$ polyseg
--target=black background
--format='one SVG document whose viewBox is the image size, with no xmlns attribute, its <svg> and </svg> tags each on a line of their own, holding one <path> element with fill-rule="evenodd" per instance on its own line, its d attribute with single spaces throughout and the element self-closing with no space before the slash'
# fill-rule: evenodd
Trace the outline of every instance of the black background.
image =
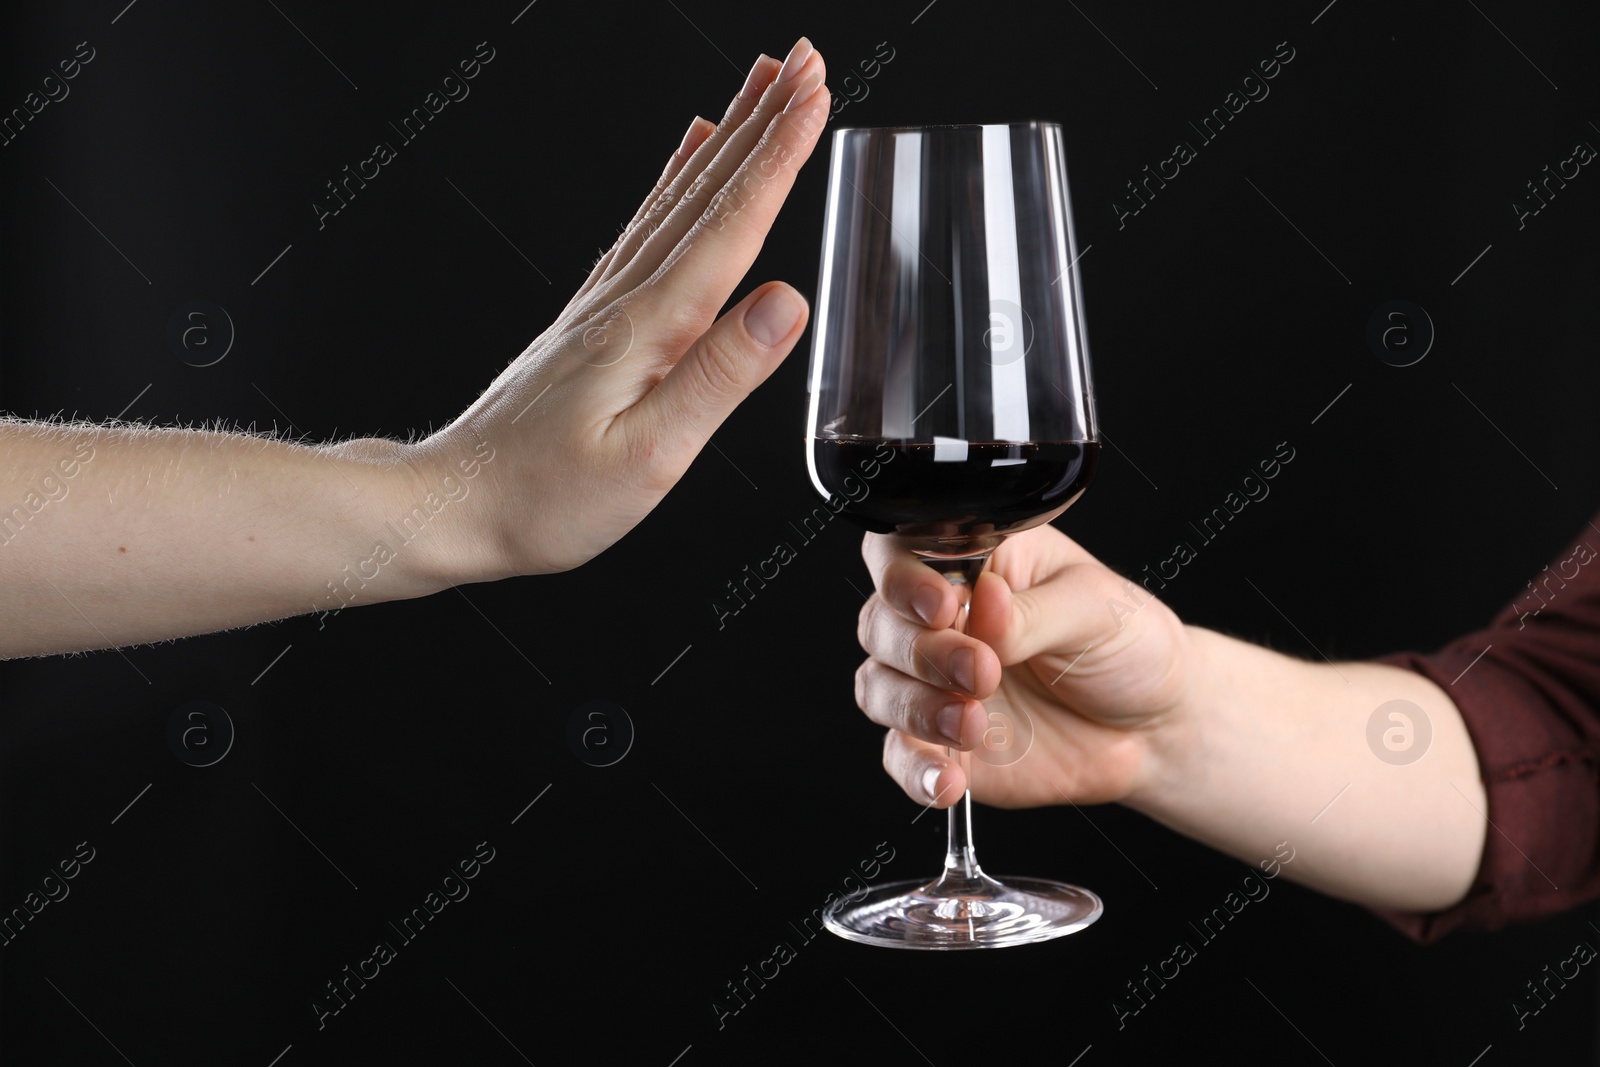
<svg viewBox="0 0 1600 1067">
<path fill-rule="evenodd" d="M 1542 169 L 1599 140 L 1593 5 L 1335 2 L 1138 5 L 938 1 L 792 6 L 718 3 L 216 4 L 111 1 L 9 11 L 0 105 L 9 111 L 85 39 L 96 57 L 0 154 L 5 409 L 18 415 L 274 426 L 316 439 L 424 431 L 453 417 L 555 316 L 652 183 L 695 111 L 717 119 L 755 56 L 808 33 L 829 60 L 831 89 L 885 41 L 895 53 L 833 125 L 1058 120 L 1066 132 L 1103 429 L 1110 439 L 1096 485 L 1058 524 L 1109 564 L 1130 573 L 1156 561 L 1282 440 L 1297 459 L 1167 590 L 1183 618 L 1313 658 L 1432 647 L 1487 620 L 1579 529 L 1599 498 L 1594 244 L 1600 177 L 1590 165 L 1520 230 L 1511 203 Z M 1111 1001 L 1241 881 L 1247 869 L 1118 807 L 977 813 L 986 868 L 1082 881 L 1107 901 L 1101 922 L 1064 941 L 994 953 L 926 956 L 797 936 L 796 924 L 887 842 L 886 878 L 932 872 L 944 832 L 879 771 L 879 730 L 852 707 L 856 612 L 869 585 L 854 532 L 835 524 L 720 631 L 710 602 L 815 504 L 801 458 L 807 336 L 661 506 L 621 543 L 581 570 L 361 610 L 115 653 L 6 664 L 0 799 L 0 905 L 8 911 L 83 840 L 96 857 L 0 954 L 0 1038 L 7 1063 L 628 1062 L 1180 1062 L 1202 1055 L 1288 1062 L 1577 1063 L 1594 1060 L 1597 980 L 1586 972 L 1519 1032 L 1510 1004 L 1528 980 L 1594 934 L 1592 909 L 1530 927 L 1416 947 L 1364 911 L 1278 881 L 1120 1032 Z M 310 205 L 483 40 L 496 57 L 413 144 L 320 232 Z M 1144 211 L 1118 226 L 1111 200 L 1285 40 L 1295 59 Z M 310 1003 L 483 840 L 494 862 L 322 1030 Z M 828 148 L 807 165 L 740 295 L 771 277 L 814 291 Z M 238 734 L 225 759 L 202 769 L 179 762 L 165 734 L 174 708 L 199 698 L 225 707 Z M 1438 335 L 1420 364 L 1390 367 L 1364 341 L 1370 313 L 1397 298 L 1425 307 Z M 624 706 L 637 734 L 621 763 L 589 767 L 566 740 L 570 714 L 595 698 Z M 226 307 L 237 336 L 221 363 L 193 368 L 167 344 L 168 319 L 195 299 Z M 711 1003 L 781 941 L 797 955 L 721 1028 Z"/>
</svg>

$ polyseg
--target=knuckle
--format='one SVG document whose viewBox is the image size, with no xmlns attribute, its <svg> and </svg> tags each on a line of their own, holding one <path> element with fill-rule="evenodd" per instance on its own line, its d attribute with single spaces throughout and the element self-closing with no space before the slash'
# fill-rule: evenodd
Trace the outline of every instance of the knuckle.
<svg viewBox="0 0 1600 1067">
<path fill-rule="evenodd" d="M 672 211 L 680 199 L 679 195 L 671 185 L 661 191 L 641 215 L 641 222 L 657 223 Z"/>
<path fill-rule="evenodd" d="M 731 222 L 755 232 L 764 233 L 764 228 L 749 220 L 752 214 L 744 210 L 757 200 L 767 181 L 754 172 L 748 161 L 737 169 L 706 201 L 701 216 L 699 226 L 712 231 L 721 231 Z"/>
<path fill-rule="evenodd" d="M 881 603 L 880 597 L 875 594 L 864 603 L 858 614 L 857 640 L 862 649 L 870 654 L 874 653 L 874 631 L 877 613 Z"/>
<path fill-rule="evenodd" d="M 697 344 L 698 349 L 693 365 L 699 386 L 709 398 L 719 400 L 743 394 L 742 371 L 748 362 L 730 331 L 714 328 L 701 336 Z"/>
<path fill-rule="evenodd" d="M 695 176 L 687 185 L 680 199 L 681 203 L 691 205 L 693 209 L 698 210 L 708 198 L 708 193 L 714 193 L 721 184 L 713 185 L 713 169 L 709 167 Z"/>
<path fill-rule="evenodd" d="M 713 322 L 713 317 L 698 299 L 684 299 L 671 292 L 658 278 L 650 284 L 652 295 L 651 308 L 662 313 L 652 316 L 653 323 L 659 327 L 657 340 L 675 356 L 686 352 L 702 340 Z"/>
<path fill-rule="evenodd" d="M 1101 620 L 1100 633 L 1102 637 L 1122 628 L 1123 618 L 1116 612 L 1119 607 L 1131 613 L 1132 607 L 1127 589 L 1130 584 L 1108 569 L 1096 564 L 1078 564 L 1083 570 L 1079 573 L 1086 594 L 1081 601 L 1086 605 L 1096 605 L 1099 609 L 1095 617 Z"/>
<path fill-rule="evenodd" d="M 1032 596 L 1015 596 L 1012 600 L 1013 609 L 1017 617 L 1016 631 L 1022 633 L 1029 633 L 1035 631 L 1039 622 L 1038 615 L 1038 600 Z"/>
<path fill-rule="evenodd" d="M 934 635 L 926 633 L 912 633 L 906 643 L 906 662 L 910 665 L 911 676 L 933 683 L 933 662 L 922 647 L 922 641 Z M 949 682 L 940 679 L 949 686 Z"/>
<path fill-rule="evenodd" d="M 747 218 L 743 210 L 758 198 L 766 182 L 764 178 L 746 165 L 735 174 L 723 191 L 724 209 L 723 214 L 727 217 Z"/>
<path fill-rule="evenodd" d="M 914 736 L 919 736 L 924 732 L 920 705 L 910 687 L 900 687 L 893 700 L 893 721 L 897 728 Z"/>
<path fill-rule="evenodd" d="M 881 575 L 881 587 L 886 600 L 898 606 L 910 603 L 910 594 L 919 583 L 920 576 L 901 567 L 891 566 Z"/>
<path fill-rule="evenodd" d="M 710 322 L 697 302 L 680 300 L 653 281 L 629 295 L 633 307 L 632 326 L 640 345 L 647 346 L 646 351 L 673 361 L 687 353 L 698 343 Z"/>
</svg>

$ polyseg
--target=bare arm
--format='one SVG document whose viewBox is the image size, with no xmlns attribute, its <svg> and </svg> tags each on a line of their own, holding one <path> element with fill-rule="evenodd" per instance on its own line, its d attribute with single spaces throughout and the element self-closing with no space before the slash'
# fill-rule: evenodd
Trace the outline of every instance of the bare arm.
<svg viewBox="0 0 1600 1067">
<path fill-rule="evenodd" d="M 11 423 L 0 427 L 0 452 L 7 458 L 0 480 L 0 501 L 13 502 L 0 515 L 0 650 L 6 657 L 108 647 L 229 628 L 341 605 L 416 596 L 442 588 L 447 575 L 438 538 L 417 537 L 416 548 L 379 569 L 368 563 L 387 523 L 401 519 L 403 501 L 422 498 L 424 478 L 400 458 L 402 445 L 377 441 L 322 448 L 222 432 Z"/>
<path fill-rule="evenodd" d="M 1479 867 L 1485 836 L 1485 794 L 1473 745 L 1457 708 L 1438 686 L 1414 672 L 1377 663 L 1307 663 L 1204 629 L 1190 628 L 1191 645 L 1201 666 L 1189 705 L 1152 744 L 1153 764 L 1127 803 L 1178 831 L 1251 863 L 1272 853 L 1273 843 L 1287 840 L 1296 850 L 1296 862 L 1283 870 L 1287 876 L 1330 895 L 1370 906 L 1428 912 L 1453 905 L 1466 894 Z M 1413 763 L 1392 763 L 1378 757 L 1369 743 L 1368 721 L 1378 707 L 1398 699 L 1417 706 L 1432 734 L 1426 752 Z M 1399 741 L 1419 745 L 1422 719 L 1401 708 L 1409 722 L 1380 716 L 1381 725 Z"/>
</svg>

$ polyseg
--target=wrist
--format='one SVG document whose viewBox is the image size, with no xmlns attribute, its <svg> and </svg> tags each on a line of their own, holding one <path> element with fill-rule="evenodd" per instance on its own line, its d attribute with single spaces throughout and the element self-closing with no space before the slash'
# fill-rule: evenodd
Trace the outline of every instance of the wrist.
<svg viewBox="0 0 1600 1067">
<path fill-rule="evenodd" d="M 1152 817 L 1180 800 L 1195 788 L 1197 774 L 1203 774 L 1208 764 L 1207 750 L 1214 744 L 1224 711 L 1237 703 L 1228 697 L 1227 638 L 1203 627 L 1183 625 L 1177 654 L 1180 686 L 1174 702 L 1145 728 L 1145 751 L 1140 774 L 1123 803 Z"/>
<path fill-rule="evenodd" d="M 503 576 L 494 565 L 493 538 L 484 535 L 480 504 L 483 466 L 492 459 L 492 447 L 460 444 L 441 433 L 417 443 L 367 437 L 324 448 L 324 454 L 346 468 L 359 467 L 357 478 L 363 489 L 361 522 L 373 538 L 373 553 L 393 578 L 382 583 L 380 599 L 406 599 L 428 595 L 455 585 L 487 580 Z"/>
</svg>

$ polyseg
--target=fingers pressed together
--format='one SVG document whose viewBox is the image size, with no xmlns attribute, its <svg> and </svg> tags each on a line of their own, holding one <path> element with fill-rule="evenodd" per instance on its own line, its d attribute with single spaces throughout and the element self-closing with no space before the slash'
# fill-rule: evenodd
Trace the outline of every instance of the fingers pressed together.
<svg viewBox="0 0 1600 1067">
<path fill-rule="evenodd" d="M 673 479 L 741 400 L 773 371 L 798 340 L 808 318 L 807 300 L 783 281 L 760 285 L 720 318 L 716 317 L 753 263 L 799 171 L 819 141 L 828 113 L 824 62 L 806 38 L 800 38 L 784 62 L 760 56 L 718 124 L 695 118 L 646 200 L 611 250 L 598 262 L 568 311 L 579 323 L 623 309 L 644 356 L 623 368 L 615 380 L 627 434 L 638 454 L 659 455 L 662 468 Z"/>
<path fill-rule="evenodd" d="M 957 596 L 946 579 L 886 539 L 868 538 L 863 550 L 879 590 L 861 609 L 857 638 L 870 656 L 856 672 L 856 701 L 870 719 L 888 728 L 883 765 L 910 795 L 941 807 L 959 798 L 967 783 L 959 763 L 946 757 L 944 748 L 967 750 L 980 744 L 987 721 L 981 699 L 993 693 L 1000 680 L 1001 663 L 993 650 L 980 641 L 951 629 L 959 610 Z M 984 575 L 978 588 L 992 597 L 1004 583 L 993 575 Z"/>
<path fill-rule="evenodd" d="M 954 631 L 960 600 L 945 578 L 887 537 L 866 536 L 862 550 L 878 592 L 861 608 L 857 637 L 869 657 L 856 672 L 856 701 L 871 720 L 890 729 L 885 741 L 884 766 L 910 796 L 943 808 L 956 801 L 968 784 L 962 765 L 945 750 L 971 750 L 981 745 L 990 720 L 983 702 L 995 695 L 1004 668 L 1047 653 L 1072 655 L 1103 640 L 1121 624 L 1118 618 L 1085 607 L 1127 595 L 1121 587 L 1127 584 L 1066 538 L 1043 534 L 1031 538 L 1031 550 L 1010 554 L 1005 574 L 984 570 L 972 591 L 964 632 Z"/>
</svg>

